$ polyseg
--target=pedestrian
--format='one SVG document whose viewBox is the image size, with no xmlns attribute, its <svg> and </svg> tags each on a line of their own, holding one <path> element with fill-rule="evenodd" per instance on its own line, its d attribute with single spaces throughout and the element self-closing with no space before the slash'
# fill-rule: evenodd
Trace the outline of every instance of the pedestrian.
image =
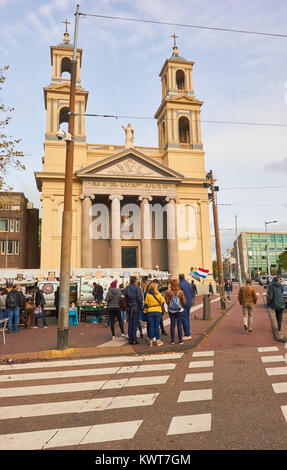
<svg viewBox="0 0 287 470">
<path fill-rule="evenodd" d="M 238 294 L 238 301 L 242 307 L 244 324 L 244 329 L 247 331 L 252 332 L 253 318 L 253 308 L 257 301 L 257 295 L 255 289 L 251 284 L 251 279 L 246 279 L 246 285 L 241 287 Z"/>
<path fill-rule="evenodd" d="M 137 337 L 136 335 L 138 326 L 138 321 L 139 321 L 143 303 L 143 299 L 140 287 L 138 286 L 138 282 L 136 276 L 130 276 L 130 283 L 125 289 L 125 298 L 127 306 L 128 322 L 128 336 L 130 344 L 138 344 Z"/>
<path fill-rule="evenodd" d="M 278 331 L 281 331 L 281 327 L 282 321 L 283 311 L 286 307 L 285 305 L 285 301 L 283 297 L 283 287 L 278 277 L 275 277 L 272 282 L 271 287 L 271 298 L 270 307 L 275 311 L 278 328 Z"/>
<path fill-rule="evenodd" d="M 175 330 L 175 323 L 177 323 L 178 339 L 180 345 L 184 344 L 182 336 L 182 321 L 186 300 L 183 292 L 180 288 L 179 280 L 171 280 L 171 286 L 165 293 L 165 300 L 168 306 L 168 311 L 170 319 L 170 326 L 171 344 L 174 344 Z"/>
<path fill-rule="evenodd" d="M 168 334 L 165 330 L 163 320 L 163 314 L 160 321 L 160 326 L 161 334 L 165 336 L 168 336 Z M 162 295 L 162 292 L 165 292 L 160 290 L 162 289 L 159 288 L 159 282 L 158 280 L 154 280 L 154 281 L 157 285 L 158 292 L 159 291 Z"/>
<path fill-rule="evenodd" d="M 2 320 L 8 318 L 8 311 L 6 307 L 6 296 L 8 296 L 4 294 L 4 289 L 2 288 L 0 288 L 0 319 Z"/>
<path fill-rule="evenodd" d="M 224 290 L 226 293 L 226 295 L 228 302 L 231 302 L 231 293 L 233 289 L 232 283 L 231 283 L 229 279 L 227 279 L 224 286 Z"/>
<path fill-rule="evenodd" d="M 164 343 L 160 340 L 160 321 L 162 317 L 164 305 L 164 300 L 162 296 L 158 290 L 156 282 L 151 282 L 149 286 L 145 297 L 144 304 L 144 311 L 147 315 L 148 321 L 148 330 L 150 346 L 152 346 L 154 337 L 156 338 L 156 344 L 159 346 Z"/>
<path fill-rule="evenodd" d="M 124 332 L 123 321 L 122 321 L 120 304 L 121 290 L 117 286 L 117 280 L 114 280 L 110 285 L 110 287 L 105 299 L 109 316 L 112 335 L 112 339 L 114 340 L 116 339 L 115 332 L 115 321 L 117 320 L 120 328 L 122 337 L 126 337 Z"/>
<path fill-rule="evenodd" d="M 213 295 L 214 293 L 212 284 L 210 281 L 209 286 L 209 294 Z"/>
<path fill-rule="evenodd" d="M 17 288 L 19 295 L 19 309 L 20 323 L 23 323 L 26 329 L 28 326 L 27 320 L 25 315 L 26 301 L 24 294 L 20 285 Z"/>
<path fill-rule="evenodd" d="M 193 279 L 191 282 L 191 284 L 193 289 L 193 293 L 192 306 L 196 305 L 195 304 L 196 295 L 198 294 L 197 286 L 196 285 Z"/>
<path fill-rule="evenodd" d="M 179 277 L 179 281 L 180 289 L 183 291 L 186 302 L 184 309 L 182 322 L 184 335 L 182 340 L 187 340 L 193 338 L 191 337 L 190 318 L 190 310 L 192 305 L 192 301 L 194 296 L 194 287 L 192 287 L 192 284 L 185 280 L 185 275 L 180 273 Z"/>
<path fill-rule="evenodd" d="M 54 298 L 55 314 L 55 315 L 58 320 L 59 310 L 59 297 L 60 287 L 58 286 L 54 294 Z"/>
<path fill-rule="evenodd" d="M 14 284 L 12 288 L 8 293 L 6 299 L 6 306 L 8 313 L 8 334 L 12 334 L 12 321 L 14 321 L 14 328 L 15 332 L 19 332 L 19 322 L 20 300 L 19 295 L 16 284 L 15 286 Z"/>
<path fill-rule="evenodd" d="M 103 287 L 98 283 L 94 282 L 93 285 L 94 287 L 92 293 L 94 297 L 95 302 L 98 304 L 100 304 L 102 302 L 104 294 L 103 289 Z"/>
<path fill-rule="evenodd" d="M 125 300 L 124 291 L 124 285 L 122 282 L 119 286 L 119 288 L 121 292 L 119 303 L 121 311 L 121 315 L 123 323 L 126 323 L 127 307 Z"/>
<path fill-rule="evenodd" d="M 36 286 L 35 289 L 35 295 L 34 302 L 35 300 L 34 320 L 34 326 L 31 328 L 38 328 L 38 320 L 41 318 L 43 322 L 43 328 L 48 328 L 45 314 L 44 309 L 45 303 L 45 299 L 42 291 L 40 290 L 38 286 Z"/>
</svg>

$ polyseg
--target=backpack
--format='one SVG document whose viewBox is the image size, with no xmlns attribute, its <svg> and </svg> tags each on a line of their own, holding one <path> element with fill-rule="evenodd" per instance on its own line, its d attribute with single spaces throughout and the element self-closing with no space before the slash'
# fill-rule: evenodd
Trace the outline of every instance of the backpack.
<svg viewBox="0 0 287 470">
<path fill-rule="evenodd" d="M 9 292 L 7 296 L 6 303 L 8 308 L 15 308 L 17 305 L 18 307 L 19 300 L 18 291 L 14 290 L 13 290 Z"/>
<path fill-rule="evenodd" d="M 169 304 L 169 309 L 172 311 L 180 311 L 182 310 L 182 306 L 179 298 L 178 295 L 174 295 L 174 293 Z"/>
</svg>

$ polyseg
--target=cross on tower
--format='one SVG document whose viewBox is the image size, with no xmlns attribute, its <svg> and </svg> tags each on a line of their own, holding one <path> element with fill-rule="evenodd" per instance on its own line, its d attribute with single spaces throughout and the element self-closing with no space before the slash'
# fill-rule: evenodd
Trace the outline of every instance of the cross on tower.
<svg viewBox="0 0 287 470">
<path fill-rule="evenodd" d="M 171 36 L 174 40 L 174 46 L 176 46 L 176 38 L 178 38 L 178 35 L 177 37 L 175 33 Z"/>
<path fill-rule="evenodd" d="M 66 20 L 61 23 L 64 23 L 66 26 L 66 31 L 64 32 L 67 32 L 67 25 L 71 23 L 67 21 L 67 18 Z"/>
</svg>

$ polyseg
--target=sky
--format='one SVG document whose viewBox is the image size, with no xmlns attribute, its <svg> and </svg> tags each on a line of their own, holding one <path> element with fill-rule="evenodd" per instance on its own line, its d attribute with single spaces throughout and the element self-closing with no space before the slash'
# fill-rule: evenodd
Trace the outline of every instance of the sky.
<svg viewBox="0 0 287 470">
<path fill-rule="evenodd" d="M 176 32 L 179 52 L 185 59 L 194 61 L 193 81 L 196 98 L 204 102 L 201 110 L 203 147 L 205 152 L 205 166 L 207 171 L 212 170 L 219 186 L 217 197 L 222 253 L 233 245 L 235 237 L 235 216 L 237 216 L 238 234 L 242 231 L 265 231 L 265 221 L 279 221 L 267 227 L 271 231 L 287 231 L 287 180 L 287 128 L 282 126 L 209 123 L 203 121 L 231 121 L 265 124 L 287 124 L 287 63 L 286 54 L 287 38 L 270 36 L 246 34 L 100 18 L 88 16 L 80 19 L 78 45 L 83 51 L 81 78 L 83 88 L 89 91 L 87 113 L 153 117 L 161 101 L 161 84 L 159 73 L 166 59 L 171 56 L 173 40 L 170 36 Z M 73 38 L 76 2 L 68 0 L 0 0 L 0 66 L 9 65 L 6 81 L 0 95 L 0 103 L 16 108 L 6 132 L 15 138 L 22 138 L 18 148 L 25 153 L 26 172 L 10 172 L 8 179 L 16 191 L 23 191 L 35 207 L 41 208 L 40 195 L 36 187 L 34 172 L 42 170 L 43 144 L 46 126 L 43 87 L 49 85 L 52 73 L 50 57 L 50 46 L 62 43 L 65 26 L 62 22 L 68 19 L 71 42 Z M 181 24 L 286 34 L 287 3 L 282 0 L 137 0 L 81 0 L 79 4 L 81 13 L 123 17 Z M 119 119 L 86 117 L 87 143 L 124 145 L 124 133 L 121 126 L 131 122 L 135 130 L 134 145 L 139 146 L 159 146 L 156 119 Z M 214 234 L 212 214 L 210 210 L 211 233 Z"/>
</svg>

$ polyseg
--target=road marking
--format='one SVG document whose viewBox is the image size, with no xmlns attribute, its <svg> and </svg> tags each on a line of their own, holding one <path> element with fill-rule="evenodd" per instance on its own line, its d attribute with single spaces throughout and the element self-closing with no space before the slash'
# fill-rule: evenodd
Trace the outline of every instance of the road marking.
<svg viewBox="0 0 287 470">
<path fill-rule="evenodd" d="M 129 396 L 113 397 L 100 398 L 88 400 L 80 400 L 59 402 L 47 403 L 38 403 L 30 405 L 27 404 L 15 406 L 0 407 L 0 419 L 4 420 L 7 419 L 23 418 L 41 416 L 92 412 L 134 407 L 147 406 L 151 406 L 154 402 L 159 394 L 155 393 L 153 394 L 133 395 Z"/>
<path fill-rule="evenodd" d="M 278 367 L 274 368 L 266 368 L 267 375 L 271 376 L 274 375 L 283 375 L 287 374 L 287 367 Z"/>
<path fill-rule="evenodd" d="M 278 383 L 272 384 L 273 389 L 275 393 L 287 393 L 287 384 L 286 382 L 284 383 Z"/>
<path fill-rule="evenodd" d="M 193 390 L 181 391 L 179 395 L 178 402 L 200 401 L 205 400 L 211 400 L 212 398 L 212 389 L 208 389 L 204 390 Z"/>
<path fill-rule="evenodd" d="M 192 382 L 205 381 L 209 381 L 213 380 L 213 374 L 212 372 L 210 373 L 203 373 L 187 374 L 185 378 L 184 382 Z"/>
<path fill-rule="evenodd" d="M 189 363 L 189 368 L 193 368 L 208 367 L 213 367 L 214 363 L 214 361 L 193 361 Z"/>
<path fill-rule="evenodd" d="M 132 366 L 122 367 L 115 373 L 119 374 L 122 374 L 140 372 L 160 371 L 167 370 L 171 370 L 175 368 L 177 364 L 170 363 L 172 364 L 156 364 L 148 365 Z"/>
<path fill-rule="evenodd" d="M 94 391 L 99 390 L 115 389 L 129 387 L 144 386 L 165 384 L 170 376 L 167 375 L 163 376 L 140 377 L 136 378 L 117 379 L 105 381 L 83 382 L 64 383 L 60 384 L 44 385 L 29 387 L 0 388 L 0 398 L 6 397 L 27 396 L 47 394 L 57 394 L 73 392 L 82 392 L 94 390 Z"/>
<path fill-rule="evenodd" d="M 192 357 L 199 357 L 210 356 L 214 356 L 214 351 L 203 351 L 201 352 L 193 352 Z"/>
<path fill-rule="evenodd" d="M 137 421 L 133 421 L 110 423 L 98 425 L 58 429 L 45 430 L 23 433 L 0 435 L 0 450 L 37 450 L 55 447 L 60 447 L 85 444 L 92 444 L 108 441 L 131 439 L 133 438 L 143 421 L 138 419 Z"/>
<path fill-rule="evenodd" d="M 211 414 L 196 414 L 198 415 L 179 416 L 173 417 L 168 431 L 167 435 L 171 435 L 191 433 L 200 432 L 211 431 Z"/>
<path fill-rule="evenodd" d="M 278 347 L 274 346 L 276 347 L 259 347 L 257 348 L 258 352 L 267 352 L 278 351 Z"/>
<path fill-rule="evenodd" d="M 285 360 L 283 356 L 281 355 L 279 356 L 262 356 L 261 358 L 262 362 L 277 362 L 281 361 L 285 362 Z"/>
</svg>

